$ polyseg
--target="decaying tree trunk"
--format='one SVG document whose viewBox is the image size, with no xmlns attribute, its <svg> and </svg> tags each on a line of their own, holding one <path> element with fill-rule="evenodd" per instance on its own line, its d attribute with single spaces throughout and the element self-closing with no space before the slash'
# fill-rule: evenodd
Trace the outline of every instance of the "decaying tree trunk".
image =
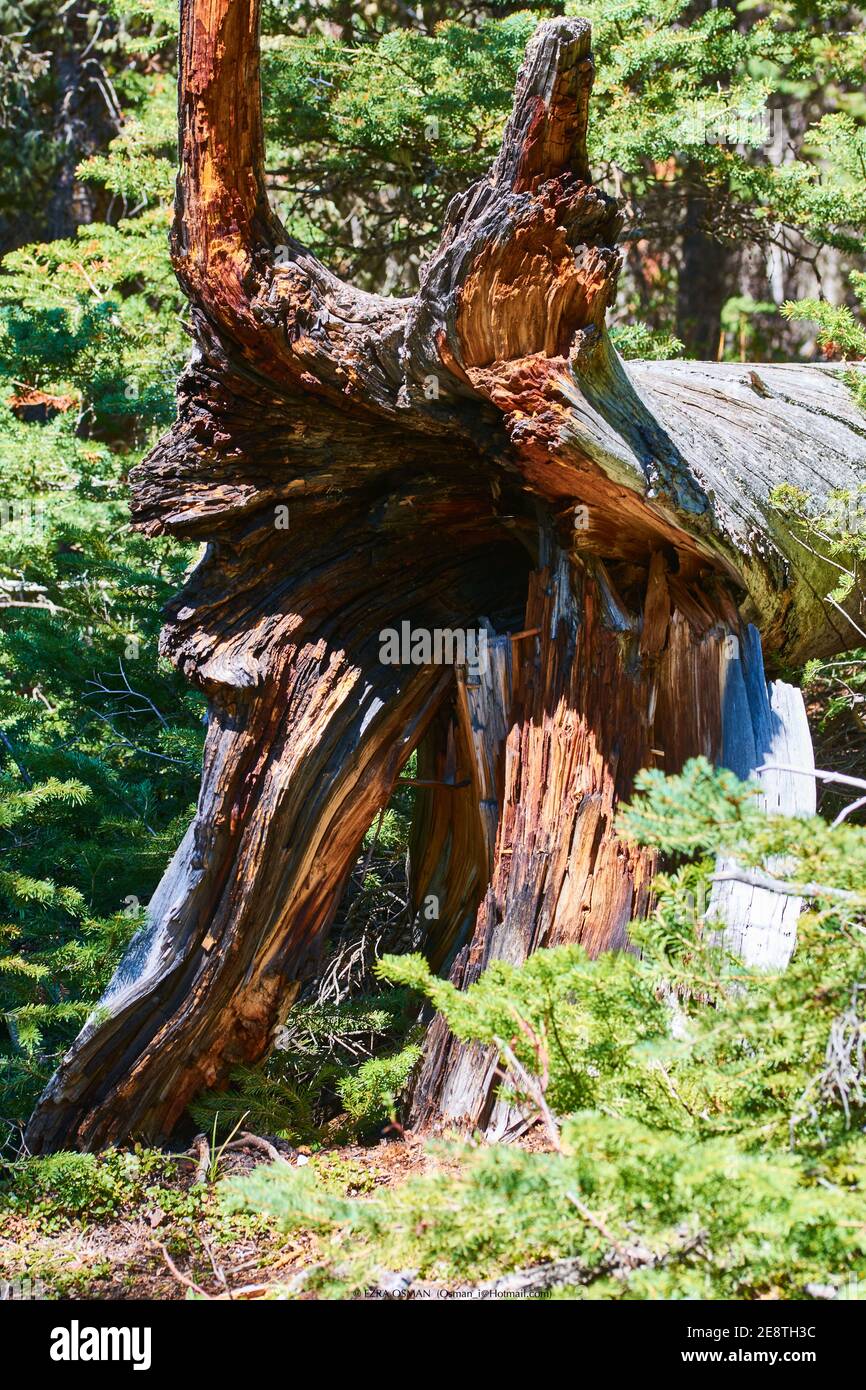
<svg viewBox="0 0 866 1390">
<path fill-rule="evenodd" d="M 527 52 L 500 154 L 489 174 L 450 205 L 440 245 L 413 300 L 378 299 L 340 282 L 280 227 L 265 197 L 255 0 L 182 0 L 180 166 L 172 256 L 190 303 L 198 346 L 180 384 L 178 422 L 133 476 L 133 514 L 142 531 L 206 540 L 206 554 L 170 610 L 162 647 L 211 702 L 198 813 L 149 908 L 149 922 L 38 1104 L 26 1137 L 33 1151 L 169 1135 L 197 1091 L 222 1082 L 233 1064 L 261 1059 L 319 952 L 362 837 L 413 748 L 419 748 L 420 791 L 412 840 L 414 902 L 439 901 L 426 944 L 434 964 L 466 984 L 495 956 L 519 961 L 539 946 L 582 941 L 592 952 L 625 944 L 629 919 L 646 909 L 654 856 L 618 838 L 613 817 L 642 766 L 676 771 L 694 753 L 750 771 L 785 741 L 800 716 L 796 700 L 768 694 L 760 649 L 788 661 L 851 644 L 849 619 L 823 598 L 833 583 L 830 566 L 786 530 L 768 502 L 774 485 L 791 481 L 819 494 L 863 479 L 866 430 L 842 382 L 818 367 L 621 363 L 604 330 L 617 279 L 617 207 L 590 179 L 584 143 L 592 73 L 587 22 L 563 18 L 541 24 Z M 495 1106 L 491 1059 L 458 1047 L 436 1022 L 413 1102 L 417 1124 L 450 1120 L 504 1130 Z M 468 629 L 489 635 L 486 666 L 388 664 L 382 634 L 408 623 L 411 633 Z"/>
</svg>

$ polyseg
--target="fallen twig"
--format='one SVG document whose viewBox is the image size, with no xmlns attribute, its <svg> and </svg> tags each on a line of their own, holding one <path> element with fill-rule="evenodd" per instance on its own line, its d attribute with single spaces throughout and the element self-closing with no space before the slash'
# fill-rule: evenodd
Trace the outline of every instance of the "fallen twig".
<svg viewBox="0 0 866 1390">
<path fill-rule="evenodd" d="M 780 880 L 761 870 L 750 870 L 734 868 L 718 871 L 711 876 L 711 882 L 736 881 L 752 887 L 764 889 L 782 895 L 806 898 L 828 898 L 852 902 L 862 902 L 865 895 L 853 891 L 814 883 L 799 883 Z"/>
<path fill-rule="evenodd" d="M 263 1137 L 244 1131 L 239 1137 L 224 1146 L 224 1151 L 237 1151 L 246 1148 L 255 1148 L 265 1153 L 274 1162 L 288 1163 L 285 1156 L 271 1143 Z"/>
<path fill-rule="evenodd" d="M 624 1261 L 629 1259 L 627 1250 L 608 1228 L 601 1217 L 594 1213 L 573 1193 L 568 1192 L 568 1199 L 575 1207 L 584 1220 L 602 1235 L 615 1253 Z"/>
<path fill-rule="evenodd" d="M 788 764 L 766 763 L 756 769 L 757 773 L 768 771 L 782 772 L 807 776 L 829 783 L 834 783 L 853 787 L 860 790 L 866 791 L 866 780 L 837 772 L 820 769 L 811 769 Z"/>
<path fill-rule="evenodd" d="M 561 1152 L 562 1146 L 559 1127 L 548 1104 L 540 1081 L 532 1076 L 515 1055 L 513 1049 L 500 1038 L 494 1034 L 494 1041 L 515 1077 L 532 1103 L 536 1105 L 541 1116 L 551 1142 L 556 1152 Z"/>
<path fill-rule="evenodd" d="M 188 1276 L 182 1274 L 174 1263 L 165 1246 L 161 1244 L 159 1247 L 170 1272 L 176 1280 L 186 1287 L 190 1288 L 202 1297 L 209 1300 L 211 1296 L 204 1289 Z"/>
<path fill-rule="evenodd" d="M 473 1285 L 455 1285 L 451 1290 L 445 1285 L 416 1280 L 414 1271 L 393 1272 L 383 1271 L 375 1284 L 368 1288 L 366 1297 L 402 1297 L 427 1296 L 434 1292 L 440 1297 L 451 1296 L 489 1298 L 538 1294 L 557 1287 L 585 1286 L 604 1276 L 623 1277 L 637 1268 L 651 1268 L 701 1250 L 706 1234 L 700 1231 L 656 1253 L 641 1244 L 612 1248 L 606 1252 L 599 1264 L 589 1265 L 579 1255 L 526 1268 Z"/>
</svg>

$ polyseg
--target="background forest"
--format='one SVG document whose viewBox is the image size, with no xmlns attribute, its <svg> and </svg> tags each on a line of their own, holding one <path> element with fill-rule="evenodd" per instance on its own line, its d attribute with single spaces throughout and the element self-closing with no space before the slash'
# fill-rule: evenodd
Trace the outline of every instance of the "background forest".
<svg viewBox="0 0 866 1390">
<path fill-rule="evenodd" d="M 829 787 L 812 826 L 781 826 L 760 817 L 735 779 L 695 763 L 678 780 L 649 776 L 631 813 L 634 833 L 670 856 L 655 916 L 639 930 L 643 955 L 589 964 L 577 948 L 536 955 L 522 971 L 494 971 L 470 998 L 453 998 L 414 955 L 404 870 L 410 792 L 403 790 L 369 833 L 319 979 L 312 981 L 273 1060 L 197 1107 L 197 1125 L 226 1138 L 237 1123 L 309 1147 L 382 1130 L 416 1057 L 418 994 L 427 994 L 462 1036 L 495 1042 L 525 1021 L 516 1056 L 533 1075 L 545 1073 L 552 1128 L 548 1152 L 474 1151 L 443 1180 L 419 1176 L 372 1206 L 311 1171 L 235 1179 L 228 1208 L 259 1213 L 320 1240 L 317 1287 L 341 1295 L 369 1286 L 380 1267 L 477 1280 L 542 1261 L 573 1260 L 569 1286 L 600 1296 L 842 1296 L 865 1277 L 866 841 L 857 816 L 830 830 L 842 803 Z M 176 13 L 172 0 L 0 3 L 0 1141 L 14 1159 L 23 1122 L 59 1056 L 95 1004 L 194 810 L 205 706 L 157 653 L 161 608 L 195 558 L 194 549 L 137 536 L 128 525 L 125 477 L 174 415 L 174 383 L 187 354 L 186 308 L 169 263 L 167 239 L 175 166 Z M 540 17 L 573 12 L 592 19 L 597 72 L 590 152 L 595 179 L 624 201 L 623 273 L 613 335 L 624 356 L 851 362 L 866 357 L 866 27 L 861 9 L 832 0 L 724 3 L 630 0 L 542 5 L 264 0 L 264 78 L 271 196 L 289 230 L 357 285 L 395 295 L 413 291 L 450 197 L 480 175 L 496 152 L 525 44 Z M 748 844 L 751 856 L 785 852 L 796 880 L 819 886 L 793 966 L 782 979 L 747 981 L 696 928 L 709 855 Z M 852 627 L 849 654 L 786 676 L 806 684 L 819 765 L 864 775 L 866 633 Z M 91 1206 L 139 1199 L 159 1166 L 145 1155 L 137 1169 L 87 1160 L 30 1164 L 8 1201 L 38 1205 L 59 1186 L 71 1220 Z M 837 556 L 842 590 L 853 584 L 863 549 L 860 500 L 842 497 L 819 519 L 793 494 L 778 501 Z M 679 985 L 689 1004 L 689 1047 L 675 1037 L 659 991 Z"/>
</svg>

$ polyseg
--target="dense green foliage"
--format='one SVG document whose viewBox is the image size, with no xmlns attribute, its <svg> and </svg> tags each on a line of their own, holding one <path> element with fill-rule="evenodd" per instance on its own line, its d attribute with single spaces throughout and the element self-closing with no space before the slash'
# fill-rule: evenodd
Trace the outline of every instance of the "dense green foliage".
<svg viewBox="0 0 866 1390">
<path fill-rule="evenodd" d="M 124 459 L 103 445 L 76 437 L 70 412 L 43 425 L 21 424 L 6 410 L 1 462 L 13 503 L 0 535 L 3 577 L 0 637 L 0 722 L 5 759 L 0 778 L 0 1002 L 8 1036 L 0 1046 L 4 1119 L 23 1119 L 61 1048 L 71 1039 L 105 982 L 188 820 L 197 790 L 202 705 L 156 655 L 160 604 L 177 588 L 187 557 L 175 547 L 145 542 L 130 532 L 123 497 Z M 27 434 L 39 430 L 39 454 Z"/>
<path fill-rule="evenodd" d="M 580 1258 L 580 1287 L 588 1297 L 801 1298 L 817 1285 L 847 1294 L 866 1276 L 866 1061 L 866 830 L 765 816 L 753 803 L 753 790 L 697 759 L 677 778 L 641 773 L 641 793 L 623 819 L 628 833 L 686 859 L 678 870 L 661 878 L 655 914 L 632 930 L 643 954 L 606 955 L 593 962 L 577 947 L 538 952 L 521 969 L 498 961 L 464 995 L 432 975 L 420 956 L 391 957 L 381 967 L 390 980 L 419 989 L 443 1012 L 458 1036 L 498 1047 L 513 1099 L 537 1112 L 539 1091 L 557 1119 L 559 1150 L 543 1153 L 497 1148 L 456 1148 L 447 1169 L 413 1179 L 372 1201 L 334 1198 L 302 1172 L 263 1170 L 227 1184 L 229 1206 L 266 1211 L 290 1228 L 311 1227 L 320 1232 L 322 1267 L 312 1277 L 322 1292 L 341 1295 L 376 1284 L 382 1270 L 413 1270 L 420 1279 L 471 1282 L 553 1259 Z M 714 853 L 732 853 L 746 866 L 780 854 L 791 879 L 815 884 L 813 907 L 802 919 L 794 961 L 783 974 L 754 974 L 726 953 L 702 905 Z"/>
<path fill-rule="evenodd" d="M 702 193 L 701 226 L 720 240 L 770 242 L 783 226 L 800 229 L 815 243 L 862 251 L 866 212 L 862 181 L 864 36 L 847 4 L 743 6 L 697 7 L 675 0 L 649 7 L 641 0 L 599 4 L 579 0 L 564 7 L 593 21 L 597 118 L 590 127 L 593 163 L 632 208 L 628 238 L 650 243 L 659 275 L 653 285 L 635 282 L 642 308 L 669 317 L 676 258 L 667 255 L 697 188 Z M 283 11 L 274 8 L 265 62 L 268 128 L 276 186 L 288 226 L 346 272 L 387 288 L 412 287 L 422 257 L 435 245 L 447 200 L 487 168 L 510 104 L 514 75 L 542 5 L 499 19 L 480 11 L 473 26 L 451 21 L 443 4 L 438 28 L 384 28 L 344 37 L 287 32 Z M 831 91 L 834 111 L 818 115 L 817 91 Z M 794 149 L 798 159 L 777 157 Z"/>
<path fill-rule="evenodd" d="M 0 282 L 0 718 L 3 752 L 0 779 L 0 1010 L 6 1023 L 0 1045 L 1 1116 L 7 1121 L 23 1121 L 61 1050 L 74 1036 L 106 982 L 187 822 L 196 793 L 203 706 L 156 654 L 161 605 L 177 588 L 192 555 L 179 546 L 139 538 L 129 529 L 125 481 L 129 469 L 173 413 L 174 380 L 186 350 L 179 315 L 182 303 L 165 251 L 169 209 L 164 201 L 114 224 L 83 226 L 73 238 L 22 247 L 6 256 Z M 159 82 L 136 86 L 134 69 L 127 84 L 148 110 L 160 102 Z M 114 159 L 90 171 L 111 194 L 122 190 Z"/>
<path fill-rule="evenodd" d="M 847 304 L 835 305 L 823 300 L 807 298 L 796 302 L 787 302 L 782 307 L 783 314 L 790 319 L 804 320 L 817 324 L 819 345 L 831 356 L 847 361 L 866 362 L 866 324 Z M 845 372 L 845 379 L 861 408 L 866 410 L 866 369 L 852 367 Z M 851 286 L 857 298 L 860 311 L 866 310 L 866 274 L 853 270 L 850 277 Z M 854 528 L 847 526 L 849 537 Z M 866 156 L 864 156 L 864 171 L 866 171 Z"/>
<path fill-rule="evenodd" d="M 242 1117 L 246 1128 L 290 1140 L 316 1143 L 378 1129 L 396 1113 L 398 1099 L 421 1052 L 416 1042 L 404 1040 L 413 1031 L 405 991 L 386 990 L 374 995 L 358 995 L 340 1004 L 315 1003 L 296 1006 L 272 1056 L 262 1067 L 234 1069 L 230 1091 L 205 1094 L 192 1107 L 193 1117 L 210 1134 L 216 1121 L 219 1133 L 229 1131 Z"/>
<path fill-rule="evenodd" d="M 56 1224 L 78 1219 L 93 1221 L 117 1216 L 133 1203 L 152 1198 L 162 1181 L 172 1176 L 177 1160 L 154 1151 L 138 1150 L 121 1153 L 111 1152 L 104 1155 L 60 1153 L 40 1159 L 10 1165 L 5 1169 L 0 1186 L 0 1210 L 7 1213 L 24 1212 L 42 1222 Z"/>
</svg>

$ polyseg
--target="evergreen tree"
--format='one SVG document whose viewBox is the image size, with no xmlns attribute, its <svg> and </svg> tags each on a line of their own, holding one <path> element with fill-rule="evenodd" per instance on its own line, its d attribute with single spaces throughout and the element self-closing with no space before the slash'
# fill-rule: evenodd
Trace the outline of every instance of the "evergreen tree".
<svg viewBox="0 0 866 1390">
<path fill-rule="evenodd" d="M 307 1288 L 336 1297 L 389 1286 L 387 1271 L 411 1271 L 404 1284 L 479 1282 L 552 1263 L 551 1283 L 562 1296 L 614 1299 L 862 1297 L 866 1284 L 866 1139 L 863 1124 L 866 1113 L 866 830 L 848 825 L 765 816 L 754 804 L 754 790 L 698 759 L 672 779 L 654 771 L 640 774 L 640 793 L 624 816 L 626 832 L 680 860 L 680 867 L 659 879 L 656 911 L 631 930 L 641 953 L 607 953 L 593 961 L 577 946 L 537 952 L 521 967 L 495 961 L 465 994 L 433 976 L 420 956 L 390 957 L 381 966 L 388 979 L 422 991 L 460 1037 L 498 1050 L 506 1091 L 527 1113 L 543 1119 L 548 1151 L 455 1144 L 439 1154 L 443 1163 L 369 1201 L 333 1196 L 304 1173 L 283 1166 L 227 1183 L 229 1208 L 269 1212 L 288 1229 L 314 1229 L 320 1238 Z M 808 883 L 811 908 L 801 919 L 797 952 L 785 973 L 761 974 L 727 955 L 710 908 L 709 880 L 715 855 L 734 855 L 744 869 L 772 860 L 785 865 L 785 882 Z"/>
</svg>

